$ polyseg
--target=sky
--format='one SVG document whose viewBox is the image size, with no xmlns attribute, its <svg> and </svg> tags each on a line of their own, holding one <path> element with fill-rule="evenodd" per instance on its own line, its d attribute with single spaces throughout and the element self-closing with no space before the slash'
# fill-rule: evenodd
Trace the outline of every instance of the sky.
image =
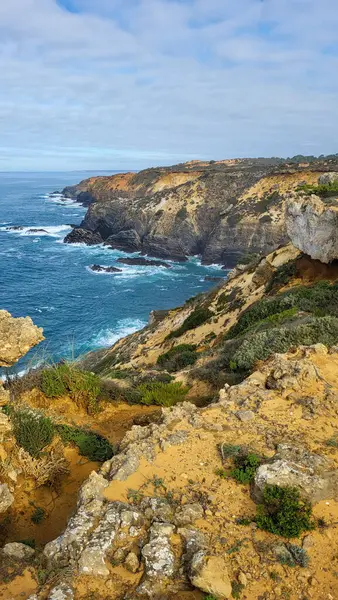
<svg viewBox="0 0 338 600">
<path fill-rule="evenodd" d="M 336 0 L 3 0 L 0 4 L 0 170 L 142 169 L 154 165 L 172 164 L 192 159 L 216 159 L 251 156 L 291 156 L 295 154 L 338 153 L 338 4 Z"/>
</svg>

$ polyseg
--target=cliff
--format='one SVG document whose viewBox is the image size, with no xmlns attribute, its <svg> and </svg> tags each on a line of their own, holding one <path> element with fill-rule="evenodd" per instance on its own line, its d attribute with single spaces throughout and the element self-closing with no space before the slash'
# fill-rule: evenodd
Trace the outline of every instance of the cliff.
<svg viewBox="0 0 338 600">
<path fill-rule="evenodd" d="M 147 328 L 117 342 L 112 348 L 87 355 L 75 365 L 63 364 L 29 374 L 9 387 L 11 399 L 0 413 L 0 478 L 10 495 L 4 495 L 1 535 L 6 543 L 0 550 L 0 598 L 39 600 L 199 600 L 299 598 L 332 599 L 338 595 L 338 514 L 338 265 L 331 241 L 333 229 L 322 224 L 331 221 L 331 212 L 336 188 L 317 187 L 317 177 L 295 194 L 285 192 L 286 222 L 293 242 L 232 271 L 227 281 L 171 310 L 154 313 Z M 304 253 L 303 244 L 315 255 L 322 243 L 324 263 Z M 320 239 L 308 240 L 314 220 L 321 234 Z M 65 520 L 64 504 L 68 488 L 68 514 Z M 38 451 L 34 457 L 29 454 L 38 442 Z"/>
<path fill-rule="evenodd" d="M 244 253 L 267 254 L 288 240 L 284 219 L 285 194 L 297 188 L 301 183 L 314 184 L 322 173 L 337 168 L 335 160 L 318 160 L 311 163 L 290 164 L 266 159 L 239 160 L 204 163 L 193 162 L 166 168 L 149 169 L 136 174 L 129 173 L 106 177 L 91 178 L 63 191 L 65 195 L 89 205 L 88 211 L 80 226 L 72 231 L 64 240 L 68 243 L 83 242 L 89 244 L 104 243 L 111 247 L 128 252 L 140 252 L 157 257 L 182 261 L 188 256 L 200 254 L 204 263 L 222 263 L 232 267 Z"/>
</svg>

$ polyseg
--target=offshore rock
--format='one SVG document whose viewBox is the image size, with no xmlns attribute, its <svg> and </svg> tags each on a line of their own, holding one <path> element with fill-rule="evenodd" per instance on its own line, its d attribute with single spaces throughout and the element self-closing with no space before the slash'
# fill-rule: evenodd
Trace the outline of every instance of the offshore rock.
<svg viewBox="0 0 338 600">
<path fill-rule="evenodd" d="M 122 269 L 117 268 L 112 266 L 108 266 L 108 267 L 100 265 L 94 264 L 89 267 L 92 271 L 96 272 L 115 273 L 122 272 Z"/>
<path fill-rule="evenodd" d="M 67 243 L 83 243 L 87 245 L 95 245 L 102 244 L 103 240 L 100 234 L 79 227 L 74 229 L 65 237 L 64 242 Z"/>
<path fill-rule="evenodd" d="M 167 263 L 162 261 L 154 260 L 152 260 L 141 257 L 135 257 L 133 258 L 121 258 L 117 259 L 117 262 L 123 264 L 129 265 L 148 266 L 161 266 L 169 269 L 172 266 Z"/>
<path fill-rule="evenodd" d="M 13 318 L 6 310 L 0 310 L 0 367 L 8 367 L 12 365 L 22 357 L 34 346 L 41 342 L 44 338 L 42 329 L 35 326 L 30 317 L 22 318 Z"/>
</svg>

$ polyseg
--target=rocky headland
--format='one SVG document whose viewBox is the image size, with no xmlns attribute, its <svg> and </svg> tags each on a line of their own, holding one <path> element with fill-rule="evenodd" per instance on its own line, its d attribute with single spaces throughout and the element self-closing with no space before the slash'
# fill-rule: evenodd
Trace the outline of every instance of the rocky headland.
<svg viewBox="0 0 338 600">
<path fill-rule="evenodd" d="M 0 428 L 6 457 L 1 457 L 1 483 L 7 487 L 2 510 L 3 537 L 0 566 L 0 598 L 39 600 L 223 600 L 229 598 L 252 600 L 290 599 L 334 600 L 338 593 L 338 350 L 338 276 L 337 231 L 334 227 L 336 182 L 320 183 L 317 177 L 285 195 L 285 223 L 290 242 L 239 266 L 212 290 L 188 300 L 183 306 L 167 311 L 154 311 L 146 328 L 117 342 L 111 349 L 90 353 L 73 365 L 57 365 L 6 385 Z M 62 461 L 70 450 L 79 452 L 79 431 L 96 434 L 95 456 L 102 464 L 88 463 L 92 471 L 83 483 L 78 479 L 79 494 L 72 513 L 55 536 L 42 537 L 52 522 L 42 520 L 27 532 L 39 539 L 35 545 L 5 521 L 18 519 L 18 513 L 38 509 L 36 490 L 45 490 L 48 481 L 39 482 L 36 474 L 64 466 L 75 476 L 76 469 Z M 28 440 L 19 436 L 20 412 L 35 420 L 50 419 L 52 435 L 33 459 L 22 447 Z M 65 490 L 50 475 L 48 482 L 58 503 Z M 28 479 L 31 483 L 26 494 L 33 504 L 23 503 L 21 486 Z M 123 435 L 116 433 L 122 410 L 127 412 Z M 26 470 L 34 464 L 35 476 Z M 53 507 L 42 506 L 53 514 Z"/>
<path fill-rule="evenodd" d="M 195 162 L 168 167 L 150 169 L 136 173 L 129 173 L 93 178 L 83 181 L 78 185 L 64 189 L 62 194 L 88 205 L 88 211 L 81 224 L 65 237 L 65 243 L 105 244 L 112 248 L 129 252 L 137 252 L 164 259 L 183 261 L 189 256 L 200 254 L 204 263 L 218 263 L 233 267 L 243 255 L 250 253 L 265 255 L 287 241 L 288 237 L 285 225 L 285 200 L 288 193 L 294 191 L 301 184 L 315 184 L 320 176 L 338 170 L 337 159 L 318 159 L 310 163 L 292 163 L 271 159 L 242 159 L 207 163 Z"/>
</svg>

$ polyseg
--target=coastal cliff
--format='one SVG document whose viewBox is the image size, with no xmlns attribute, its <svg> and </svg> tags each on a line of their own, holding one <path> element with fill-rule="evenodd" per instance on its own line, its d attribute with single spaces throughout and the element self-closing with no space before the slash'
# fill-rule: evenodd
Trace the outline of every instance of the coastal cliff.
<svg viewBox="0 0 338 600">
<path fill-rule="evenodd" d="M 311 163 L 290 164 L 272 159 L 239 160 L 204 163 L 195 162 L 143 171 L 88 179 L 76 186 L 65 188 L 63 194 L 89 206 L 83 222 L 64 239 L 68 243 L 105 244 L 113 248 L 129 252 L 139 252 L 161 258 L 182 261 L 192 255 L 200 255 L 204 264 L 218 263 L 233 267 L 242 256 L 248 254 L 267 254 L 288 240 L 285 224 L 285 195 L 294 190 L 301 184 L 315 184 L 322 173 L 338 168 L 334 160 L 317 160 Z"/>
<path fill-rule="evenodd" d="M 43 368 L 9 385 L 0 412 L 0 431 L 5 454 L 0 456 L 3 496 L 2 533 L 4 546 L 0 550 L 0 598 L 39 600 L 199 600 L 301 598 L 334 599 L 338 592 L 338 412 L 338 255 L 334 228 L 336 183 L 317 184 L 317 180 L 285 195 L 285 224 L 292 242 L 235 269 L 212 290 L 189 299 L 183 306 L 166 311 L 153 311 L 148 327 L 117 342 L 113 347 L 88 354 L 76 363 Z M 80 488 L 76 505 L 74 492 L 70 518 L 57 522 L 67 470 Z M 88 457 L 86 478 L 79 455 Z M 41 507 L 47 488 L 53 499 Z M 34 529 L 24 513 L 33 511 Z M 115 434 L 122 412 L 123 432 Z M 34 457 L 29 454 L 36 443 L 40 443 Z M 314 227 L 321 235 L 309 240 Z M 40 435 L 49 426 L 46 440 Z M 324 251 L 317 261 L 320 246 Z"/>
</svg>

